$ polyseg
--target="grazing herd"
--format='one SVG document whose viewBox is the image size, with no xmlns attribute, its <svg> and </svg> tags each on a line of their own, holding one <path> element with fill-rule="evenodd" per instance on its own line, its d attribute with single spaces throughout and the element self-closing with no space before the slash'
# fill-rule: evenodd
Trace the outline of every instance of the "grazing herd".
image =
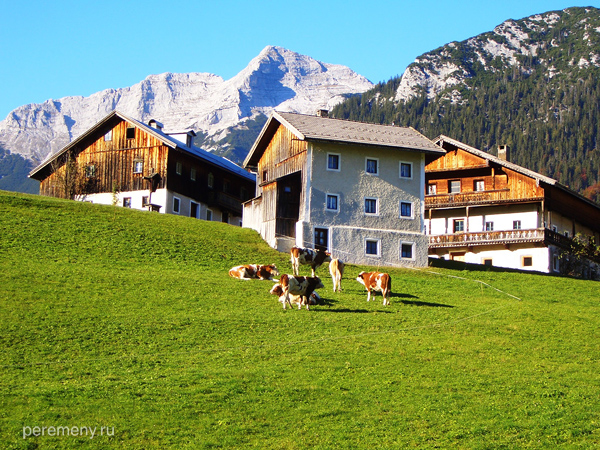
<svg viewBox="0 0 600 450">
<path fill-rule="evenodd" d="M 276 295 L 278 299 L 283 305 L 283 309 L 294 304 L 300 309 L 305 306 L 308 311 L 311 305 L 315 305 L 322 299 L 315 290 L 325 288 L 320 278 L 316 276 L 316 270 L 324 263 L 329 262 L 329 269 L 333 284 L 333 292 L 341 292 L 341 281 L 344 271 L 344 263 L 336 258 L 332 258 L 330 253 L 319 249 L 315 250 L 307 248 L 293 247 L 290 252 L 290 259 L 292 266 L 293 275 L 283 273 L 278 280 L 273 279 L 280 275 L 278 269 L 274 264 L 266 265 L 252 264 L 235 266 L 229 270 L 229 276 L 243 280 L 257 279 L 277 281 L 270 291 L 270 294 Z M 377 291 L 381 292 L 383 297 L 383 305 L 389 305 L 391 292 L 391 278 L 388 273 L 372 272 L 361 272 L 356 279 L 364 286 L 368 293 L 367 301 L 371 301 L 371 293 Z M 299 276 L 299 265 L 310 265 L 312 277 Z"/>
</svg>

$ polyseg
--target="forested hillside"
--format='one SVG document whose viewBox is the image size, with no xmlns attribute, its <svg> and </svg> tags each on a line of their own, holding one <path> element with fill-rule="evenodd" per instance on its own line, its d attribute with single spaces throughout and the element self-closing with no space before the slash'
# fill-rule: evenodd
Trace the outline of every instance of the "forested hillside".
<svg viewBox="0 0 600 450">
<path fill-rule="evenodd" d="M 563 184 L 598 201 L 600 153 L 596 145 L 600 124 L 600 10 L 593 8 L 571 8 L 564 11 L 554 12 L 517 21 L 508 21 L 494 31 L 460 43 L 452 43 L 419 58 L 408 68 L 403 77 L 419 71 L 429 76 L 408 99 L 398 98 L 402 77 L 393 78 L 362 95 L 350 98 L 333 110 L 332 115 L 339 118 L 411 126 L 431 138 L 444 134 L 495 155 L 498 145 L 510 145 L 511 161 L 556 179 Z M 432 95 L 430 79 L 437 74 L 443 78 L 441 67 L 456 67 L 452 80 Z M 489 51 L 499 45 L 515 51 L 511 53 Z M 519 37 L 518 42 L 510 38 Z"/>
</svg>

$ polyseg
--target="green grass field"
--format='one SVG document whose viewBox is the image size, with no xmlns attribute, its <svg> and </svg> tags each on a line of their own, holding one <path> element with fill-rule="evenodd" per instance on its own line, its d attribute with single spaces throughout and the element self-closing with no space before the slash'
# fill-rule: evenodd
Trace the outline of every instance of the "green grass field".
<svg viewBox="0 0 600 450">
<path fill-rule="evenodd" d="M 309 310 L 285 310 L 269 292 L 272 282 L 235 280 L 227 276 L 228 268 L 243 263 L 276 263 L 282 273 L 291 271 L 288 255 L 271 250 L 255 232 L 222 224 L 0 191 L 0 448 L 229 449 L 358 449 L 453 448 L 461 449 L 600 448 L 600 286 L 597 282 L 499 271 L 472 271 L 433 267 L 424 270 L 390 269 L 394 292 L 391 306 L 383 307 L 380 294 L 368 304 L 363 287 L 353 279 L 366 267 L 347 266 L 341 293 L 334 294 L 326 265 L 318 269 L 326 288 L 319 291 L 325 302 Z"/>
</svg>

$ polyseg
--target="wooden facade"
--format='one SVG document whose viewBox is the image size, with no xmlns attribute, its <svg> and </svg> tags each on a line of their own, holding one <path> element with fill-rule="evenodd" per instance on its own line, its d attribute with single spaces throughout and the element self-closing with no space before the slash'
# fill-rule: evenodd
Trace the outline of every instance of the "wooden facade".
<svg viewBox="0 0 600 450">
<path fill-rule="evenodd" d="M 440 136 L 437 143 L 447 151 L 444 156 L 428 159 L 425 169 L 426 181 L 425 206 L 430 255 L 453 259 L 453 255 L 475 262 L 491 261 L 494 253 L 505 253 L 493 264 L 505 267 L 513 267 L 506 260 L 508 251 L 526 253 L 535 247 L 539 258 L 539 248 L 547 248 L 546 261 L 539 262 L 540 266 L 551 272 L 556 270 L 556 263 L 552 261 L 561 248 L 568 248 L 572 238 L 577 235 L 593 238 L 595 242 L 600 242 L 600 207 L 559 184 L 554 180 L 468 146 L 445 136 Z M 528 255 L 524 260 L 530 262 Z"/>
<path fill-rule="evenodd" d="M 143 199 L 138 204 L 150 208 L 160 207 L 163 212 L 181 213 L 181 202 L 189 202 L 185 213 L 197 218 L 200 204 L 204 205 L 204 210 L 214 209 L 220 213 L 224 222 L 230 217 L 242 217 L 242 203 L 252 197 L 256 187 L 254 175 L 227 161 L 172 138 L 160 128 L 142 124 L 115 111 L 33 171 L 30 176 L 40 181 L 40 194 L 50 196 L 102 202 L 99 198 L 103 194 L 117 195 L 124 192 L 125 199 L 131 201 L 132 193 L 138 193 Z M 162 205 L 147 205 L 142 202 L 152 197 L 152 192 L 163 190 Z M 179 208 L 174 208 L 170 203 L 175 197 Z"/>
</svg>

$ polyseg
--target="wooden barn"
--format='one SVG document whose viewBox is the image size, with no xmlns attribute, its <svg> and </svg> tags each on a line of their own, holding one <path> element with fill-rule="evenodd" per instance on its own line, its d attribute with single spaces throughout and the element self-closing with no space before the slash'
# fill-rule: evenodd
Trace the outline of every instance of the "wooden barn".
<svg viewBox="0 0 600 450">
<path fill-rule="evenodd" d="M 241 226 L 242 203 L 252 197 L 255 187 L 255 176 L 233 163 L 196 147 L 191 144 L 196 133 L 190 130 L 168 132 L 164 130 L 162 124 L 154 120 L 144 124 L 117 111 L 113 111 L 91 128 L 33 170 L 29 176 L 40 181 L 40 194 L 50 196 L 157 211 L 164 213 L 184 215 L 200 219 L 221 221 Z"/>
<path fill-rule="evenodd" d="M 429 158 L 425 169 L 426 185 L 425 205 L 426 221 L 426 231 L 429 236 L 429 255 L 433 257 L 525 270 L 533 270 L 548 273 L 561 272 L 561 253 L 572 246 L 574 236 L 593 238 L 591 242 L 600 243 L 600 207 L 550 178 L 509 162 L 509 149 L 503 146 L 498 149 L 499 158 L 442 135 L 435 142 L 446 151 L 442 157 Z M 596 263 L 591 253 L 590 269 L 595 270 Z"/>
<path fill-rule="evenodd" d="M 256 197 L 244 204 L 243 226 L 256 229 L 271 246 L 285 252 L 294 245 L 305 247 L 328 249 L 332 254 L 346 262 L 386 266 L 399 265 L 422 266 L 427 265 L 427 239 L 424 233 L 424 212 L 423 207 L 425 154 L 441 155 L 443 151 L 432 142 L 413 129 L 356 122 L 329 118 L 325 110 L 316 115 L 274 112 L 265 125 L 244 162 L 244 167 L 257 172 Z"/>
</svg>

